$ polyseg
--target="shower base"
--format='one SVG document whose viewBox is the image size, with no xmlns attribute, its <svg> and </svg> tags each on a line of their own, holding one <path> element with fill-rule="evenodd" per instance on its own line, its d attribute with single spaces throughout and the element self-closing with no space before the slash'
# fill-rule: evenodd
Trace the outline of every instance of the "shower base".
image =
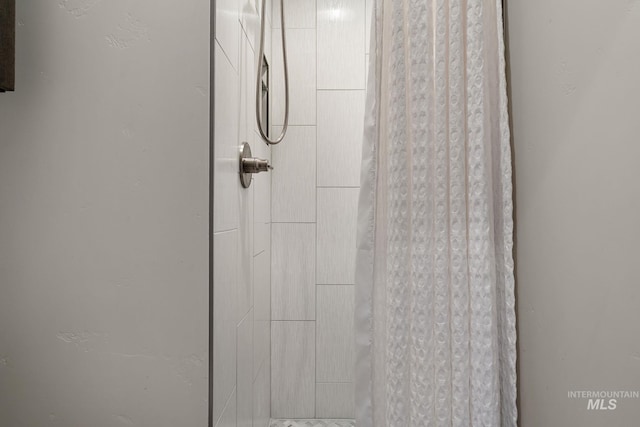
<svg viewBox="0 0 640 427">
<path fill-rule="evenodd" d="M 271 420 L 270 427 L 355 427 L 355 421 L 353 420 L 342 419 L 338 420 L 332 419 L 306 419 L 298 420 L 283 419 L 279 420 Z"/>
</svg>

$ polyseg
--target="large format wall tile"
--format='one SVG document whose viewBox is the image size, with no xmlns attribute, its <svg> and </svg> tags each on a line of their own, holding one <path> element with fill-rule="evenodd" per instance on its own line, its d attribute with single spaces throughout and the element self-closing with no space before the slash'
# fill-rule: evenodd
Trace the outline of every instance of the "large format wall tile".
<svg viewBox="0 0 640 427">
<path fill-rule="evenodd" d="M 315 224 L 273 223 L 272 228 L 272 271 L 271 282 L 272 300 L 271 304 L 272 312 L 271 320 L 315 320 L 315 266 L 316 232 Z"/>
<path fill-rule="evenodd" d="M 259 48 L 260 26 L 260 18 L 258 12 L 256 3 L 252 0 L 239 0 L 239 18 L 243 29 L 247 36 L 248 39 L 254 51 Z M 265 33 L 269 30 L 267 26 Z M 265 25 L 269 25 L 268 21 Z M 260 2 L 261 7 L 262 2 Z"/>
<path fill-rule="evenodd" d="M 267 425 L 270 405 L 270 262 L 271 173 L 258 175 L 249 190 L 241 188 L 238 176 L 238 151 L 240 142 L 249 141 L 256 157 L 271 159 L 270 148 L 258 140 L 254 109 L 255 97 L 256 53 L 259 26 L 255 0 L 219 0 L 217 7 L 215 53 L 215 103 L 214 224 L 214 283 L 213 370 L 214 388 L 212 400 L 214 426 L 227 427 Z M 271 31 L 269 22 L 265 52 L 271 63 Z"/>
<path fill-rule="evenodd" d="M 316 389 L 316 418 L 355 418 L 354 383 L 318 383 Z"/>
<path fill-rule="evenodd" d="M 285 0 L 285 20 L 286 28 L 299 29 L 313 29 L 316 25 L 316 0 L 303 0 L 289 1 Z M 280 6 L 281 0 L 273 1 L 273 28 L 279 29 L 281 28 L 280 11 Z"/>
<path fill-rule="evenodd" d="M 318 164 L 317 170 L 318 186 L 323 187 L 358 187 L 360 180 L 360 168 L 363 134 L 365 95 L 364 90 L 333 90 L 329 91 L 318 91 L 318 107 L 317 148 Z"/>
<path fill-rule="evenodd" d="M 272 323 L 272 403 L 271 410 L 273 418 L 313 418 L 315 411 L 315 322 L 303 321 L 279 321 Z"/>
<path fill-rule="evenodd" d="M 254 254 L 256 255 L 265 251 L 270 248 L 270 231 L 271 223 L 266 223 L 254 222 Z"/>
<path fill-rule="evenodd" d="M 256 320 L 270 320 L 271 309 L 270 305 L 271 301 L 270 295 L 271 291 L 271 264 L 270 249 L 262 252 L 254 257 L 254 315 Z"/>
<path fill-rule="evenodd" d="M 271 173 L 262 173 L 258 174 L 254 174 L 252 184 L 254 196 L 254 254 L 258 254 L 270 248 L 270 233 L 271 211 Z M 256 136 L 256 142 L 251 146 L 255 157 L 266 159 L 271 162 L 271 149 Z"/>
<path fill-rule="evenodd" d="M 253 304 L 253 272 L 254 250 L 253 242 L 254 234 L 253 209 L 254 193 L 254 185 L 247 189 L 243 188 L 237 183 L 235 184 L 239 187 L 239 225 L 238 234 L 239 240 L 237 269 L 238 267 L 238 278 L 237 289 L 238 297 L 237 302 L 238 306 L 237 321 L 239 322 L 247 313 Z"/>
<path fill-rule="evenodd" d="M 270 313 L 271 309 L 270 262 L 270 251 L 264 251 L 255 257 L 254 262 L 254 375 L 257 375 L 261 365 L 265 363 L 269 356 L 270 350 Z"/>
<path fill-rule="evenodd" d="M 260 320 L 258 321 L 254 320 L 254 335 L 253 333 L 254 345 L 253 368 L 254 378 L 258 375 L 260 369 L 266 365 L 268 370 L 270 368 L 269 364 L 270 350 L 271 321 L 266 321 Z"/>
<path fill-rule="evenodd" d="M 255 76 L 257 71 L 255 68 L 255 55 L 246 35 L 242 30 L 241 35 L 240 48 L 239 83 L 240 87 L 239 100 L 239 144 L 243 142 L 249 142 L 254 150 L 255 134 L 254 130 L 256 122 L 255 115 Z"/>
<path fill-rule="evenodd" d="M 287 352 L 279 343 L 272 343 L 272 384 L 274 417 L 354 417 L 353 388 L 353 285 L 355 265 L 355 242 L 362 142 L 367 65 L 365 59 L 368 48 L 371 0 L 293 0 L 287 2 L 286 21 L 288 41 L 299 38 L 298 46 L 313 38 L 317 43 L 305 50 L 306 59 L 294 59 L 290 68 L 292 80 L 292 125 L 283 143 L 273 148 L 272 195 L 272 339 L 297 341 L 297 347 L 306 346 L 294 334 L 299 334 L 303 324 L 314 324 L 300 321 L 317 319 L 313 372 L 318 375 L 314 390 L 314 402 L 304 414 L 296 413 L 296 404 L 310 394 L 303 379 L 291 377 L 292 372 L 300 374 L 296 364 L 282 359 Z M 283 116 L 281 77 L 279 2 L 273 6 L 273 47 L 272 76 L 273 136 L 277 136 Z M 285 383 L 289 396 L 275 395 L 275 390 Z M 310 250 L 316 251 L 313 260 L 300 260 L 310 255 Z M 306 83 L 308 91 L 294 88 Z M 281 265 L 286 258 L 292 265 Z M 311 276 L 315 286 L 309 286 Z M 286 327 L 298 323 L 298 328 Z M 310 334 L 313 327 L 307 325 Z"/>
<path fill-rule="evenodd" d="M 214 197 L 214 231 L 221 231 L 234 229 L 238 227 L 239 206 L 238 201 L 238 131 L 239 103 L 238 96 L 239 90 L 237 74 L 217 44 L 215 48 L 216 71 L 215 76 L 215 104 L 216 116 L 214 134 L 215 132 Z"/>
<path fill-rule="evenodd" d="M 224 410 L 219 418 L 216 423 L 216 418 L 214 418 L 214 422 L 216 427 L 237 427 L 237 420 L 236 416 L 237 412 L 236 407 L 237 400 L 236 399 L 236 394 L 235 389 L 226 403 Z"/>
<path fill-rule="evenodd" d="M 364 77 L 362 73 L 365 53 L 365 0 L 317 0 L 317 9 L 318 89 L 364 89 Z"/>
<path fill-rule="evenodd" d="M 354 284 L 356 244 L 357 208 L 359 188 L 318 188 L 318 211 L 317 234 L 318 243 L 317 254 L 317 284 Z"/>
<path fill-rule="evenodd" d="M 213 419 L 217 420 L 221 414 L 223 408 L 236 385 L 236 361 L 237 305 L 236 301 L 237 297 L 236 285 L 237 281 L 237 249 L 238 235 L 237 230 L 219 233 L 214 235 L 214 320 L 213 340 L 214 350 L 213 360 L 214 358 L 213 375 L 214 379 L 213 402 Z"/>
<path fill-rule="evenodd" d="M 272 183 L 272 214 L 271 218 L 273 222 L 316 222 L 316 126 L 290 126 L 284 140 L 273 148 L 272 154 L 273 158 Z M 274 134 L 280 131 L 280 127 L 274 127 Z"/>
<path fill-rule="evenodd" d="M 216 0 L 216 13 L 215 38 L 220 45 L 224 53 L 229 59 L 234 69 L 238 71 L 239 51 L 239 43 L 240 27 L 238 11 L 238 4 L 237 0 Z M 219 63 L 216 57 L 216 68 Z M 220 93 L 216 91 L 216 99 Z M 216 73 L 219 71 L 216 69 Z"/>
<path fill-rule="evenodd" d="M 291 29 L 286 32 L 287 49 L 289 69 L 290 96 L 289 125 L 315 125 L 316 121 L 316 31 L 312 29 Z M 272 125 L 282 125 L 284 121 L 284 110 L 285 106 L 283 68 L 280 30 L 272 30 L 272 45 L 273 57 L 271 65 L 271 85 Z"/>
<path fill-rule="evenodd" d="M 367 54 L 365 56 L 365 84 L 368 84 L 369 72 L 370 60 L 370 56 L 371 55 Z M 365 103 L 366 105 L 366 102 Z"/>
<path fill-rule="evenodd" d="M 271 182 L 272 172 L 255 174 L 254 173 L 252 185 L 254 188 L 254 222 L 257 224 L 263 224 L 271 222 Z M 255 141 L 251 146 L 254 157 L 270 160 L 271 163 L 271 149 L 256 134 Z"/>
<path fill-rule="evenodd" d="M 365 51 L 368 55 L 370 50 L 371 29 L 373 9 L 373 0 L 366 0 L 365 11 Z"/>
<path fill-rule="evenodd" d="M 354 285 L 323 285 L 317 287 L 317 338 L 316 342 L 317 354 L 317 366 L 316 370 L 318 382 L 353 382 L 355 357 L 354 339 Z"/>
<path fill-rule="evenodd" d="M 237 371 L 236 375 L 237 387 L 237 427 L 252 427 L 253 421 L 253 385 L 254 381 L 253 368 L 253 310 L 251 310 L 241 322 L 238 326 L 237 337 Z"/>
<path fill-rule="evenodd" d="M 271 370 L 270 363 L 264 363 L 261 367 L 257 376 L 254 382 L 254 392 L 253 405 L 254 427 L 268 427 L 270 420 L 270 380 Z"/>
</svg>

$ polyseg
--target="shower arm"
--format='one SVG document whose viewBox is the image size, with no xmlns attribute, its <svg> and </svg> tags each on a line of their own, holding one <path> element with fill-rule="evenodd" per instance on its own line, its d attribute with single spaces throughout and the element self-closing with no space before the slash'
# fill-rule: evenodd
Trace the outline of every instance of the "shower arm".
<svg viewBox="0 0 640 427">
<path fill-rule="evenodd" d="M 258 60 L 259 64 L 256 81 L 256 119 L 260 135 L 265 142 L 269 145 L 274 145 L 280 143 L 286 134 L 288 128 L 289 114 L 289 85 L 288 64 L 285 31 L 285 11 L 284 0 L 280 0 L 280 5 L 282 51 L 284 71 L 285 99 L 285 107 L 283 127 L 280 134 L 275 140 L 271 140 L 268 135 L 268 131 L 265 131 L 261 113 L 261 107 L 262 75 L 264 67 L 264 49 L 266 14 L 266 0 L 262 0 L 260 43 Z"/>
</svg>

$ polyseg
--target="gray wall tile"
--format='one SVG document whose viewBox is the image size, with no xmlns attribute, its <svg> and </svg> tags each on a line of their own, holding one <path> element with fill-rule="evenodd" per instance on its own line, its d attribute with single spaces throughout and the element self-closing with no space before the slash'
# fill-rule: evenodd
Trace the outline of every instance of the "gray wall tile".
<svg viewBox="0 0 640 427">
<path fill-rule="evenodd" d="M 357 187 L 360 183 L 361 160 L 364 120 L 365 94 L 364 90 L 333 90 L 329 91 L 318 91 L 317 164 L 317 181 L 319 187 Z"/>
<path fill-rule="evenodd" d="M 253 310 L 251 310 L 238 326 L 237 351 L 237 371 L 236 375 L 237 387 L 237 427 L 252 427 L 253 421 L 253 385 L 254 381 L 253 368 Z"/>
<path fill-rule="evenodd" d="M 236 287 L 237 279 L 237 250 L 238 234 L 236 230 L 214 234 L 214 312 L 214 360 L 213 373 L 214 379 L 213 402 L 213 419 L 219 418 L 223 408 L 236 385 L 236 371 L 237 295 Z"/>
<path fill-rule="evenodd" d="M 351 382 L 354 378 L 355 349 L 354 344 L 354 285 L 323 285 L 317 287 L 317 338 L 316 342 L 317 354 L 317 382 Z"/>
<path fill-rule="evenodd" d="M 216 69 L 215 80 L 215 87 L 216 95 L 215 99 L 217 115 L 215 123 L 215 136 L 216 140 L 215 149 L 214 210 L 216 214 L 214 218 L 214 228 L 215 232 L 233 229 L 238 227 L 239 206 L 238 199 L 238 154 L 239 116 L 239 102 L 238 98 L 239 88 L 238 75 L 217 44 L 215 50 Z"/>
<path fill-rule="evenodd" d="M 247 189 L 243 188 L 239 188 L 239 223 L 238 236 L 239 240 L 238 249 L 238 259 L 237 263 L 238 273 L 238 283 L 237 287 L 238 297 L 238 307 L 237 322 L 244 318 L 253 304 L 253 272 L 254 248 L 253 244 L 254 236 L 253 207 L 254 185 Z M 240 187 L 239 183 L 235 181 L 234 185 Z M 238 176 L 236 172 L 236 180 L 239 181 Z"/>
<path fill-rule="evenodd" d="M 316 418 L 355 418 L 355 392 L 353 383 L 318 383 L 316 390 Z"/>
<path fill-rule="evenodd" d="M 270 379 L 271 369 L 269 361 L 266 361 L 260 368 L 254 383 L 254 396 L 253 403 L 254 407 L 253 411 L 254 419 L 254 427 L 268 427 L 270 420 Z"/>
<path fill-rule="evenodd" d="M 259 367 L 268 359 L 270 351 L 270 317 L 271 313 L 270 270 L 270 251 L 265 251 L 254 257 L 254 284 L 255 288 L 254 295 L 254 376 L 258 374 Z"/>
<path fill-rule="evenodd" d="M 357 207 L 359 192 L 359 188 L 318 188 L 317 192 L 318 198 L 318 214 L 317 233 L 318 237 L 317 260 L 317 284 L 353 284 L 355 279 L 356 232 L 357 222 Z"/>
<path fill-rule="evenodd" d="M 271 407 L 272 417 L 313 418 L 315 414 L 315 322 L 283 321 L 272 322 L 272 402 Z"/>
<path fill-rule="evenodd" d="M 300 28 L 313 29 L 316 25 L 316 0 L 305 0 L 287 1 L 285 0 L 285 20 L 286 28 Z M 273 28 L 281 28 L 280 15 L 280 0 L 273 2 Z"/>
<path fill-rule="evenodd" d="M 315 268 L 316 228 L 315 224 L 309 224 L 273 223 L 272 228 L 272 264 L 271 289 L 272 293 L 271 314 L 272 320 L 315 320 Z"/>
<path fill-rule="evenodd" d="M 226 404 L 222 413 L 217 422 L 214 421 L 216 427 L 237 427 L 236 393 L 234 389 Z"/>
<path fill-rule="evenodd" d="M 272 152 L 274 169 L 272 171 L 272 222 L 315 222 L 316 214 L 316 126 L 289 126 L 287 135 L 281 143 L 274 147 Z M 274 127 L 274 134 L 279 134 L 280 128 Z"/>
<path fill-rule="evenodd" d="M 365 50 L 365 0 L 317 0 L 318 74 L 318 89 L 364 89 L 364 75 L 362 74 Z"/>
<path fill-rule="evenodd" d="M 316 125 L 316 31 L 312 29 L 290 29 L 286 31 L 287 40 L 287 56 L 289 64 L 289 88 L 290 98 L 289 125 Z M 283 68 L 280 30 L 275 29 L 272 34 L 273 59 L 271 65 L 272 74 L 271 81 L 272 95 L 271 99 L 272 111 L 272 125 L 284 125 L 284 89 Z"/>
</svg>

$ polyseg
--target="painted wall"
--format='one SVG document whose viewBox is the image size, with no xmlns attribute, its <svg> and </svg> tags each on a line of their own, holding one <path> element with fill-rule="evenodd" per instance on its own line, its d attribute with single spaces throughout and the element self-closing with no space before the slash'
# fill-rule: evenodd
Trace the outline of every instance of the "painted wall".
<svg viewBox="0 0 640 427">
<path fill-rule="evenodd" d="M 368 23 L 371 1 L 296 0 L 287 2 L 285 19 L 290 66 L 291 107 L 289 132 L 283 143 L 273 148 L 272 215 L 272 307 L 272 417 L 279 418 L 354 418 L 354 362 L 353 333 L 355 242 L 365 95 Z M 280 35 L 279 2 L 275 2 L 273 38 L 275 100 L 282 99 Z M 283 107 L 276 103 L 274 107 L 274 131 L 279 131 L 283 121 Z"/>
<path fill-rule="evenodd" d="M 254 0 L 217 0 L 215 48 L 215 108 L 214 223 L 214 279 L 213 424 L 220 427 L 263 427 L 268 425 L 270 414 L 270 204 L 271 173 L 254 174 L 254 181 L 248 190 L 241 187 L 238 172 L 238 156 L 240 144 L 245 141 L 250 142 L 254 157 L 270 159 L 270 149 L 258 137 L 255 119 L 255 83 L 259 45 L 259 17 Z M 270 2 L 267 4 L 266 57 L 271 60 L 270 26 Z"/>
<path fill-rule="evenodd" d="M 205 426 L 207 421 L 209 126 L 209 2 L 186 2 L 177 8 L 173 2 L 150 0 L 133 2 L 122 0 L 17 1 L 17 59 L 16 92 L 0 94 L 0 424 L 4 426 Z"/>
<path fill-rule="evenodd" d="M 568 398 L 568 391 L 640 390 L 640 342 L 637 337 L 640 320 L 640 225 L 640 170 L 638 166 L 640 125 L 640 2 L 634 0 L 590 1 L 568 0 L 512 1 L 508 2 L 511 69 L 513 131 L 515 144 L 517 216 L 517 257 L 521 426 L 526 427 L 551 426 L 579 426 L 583 427 L 636 425 L 640 416 L 640 399 L 618 399 L 615 410 L 587 410 L 588 400 Z"/>
</svg>

